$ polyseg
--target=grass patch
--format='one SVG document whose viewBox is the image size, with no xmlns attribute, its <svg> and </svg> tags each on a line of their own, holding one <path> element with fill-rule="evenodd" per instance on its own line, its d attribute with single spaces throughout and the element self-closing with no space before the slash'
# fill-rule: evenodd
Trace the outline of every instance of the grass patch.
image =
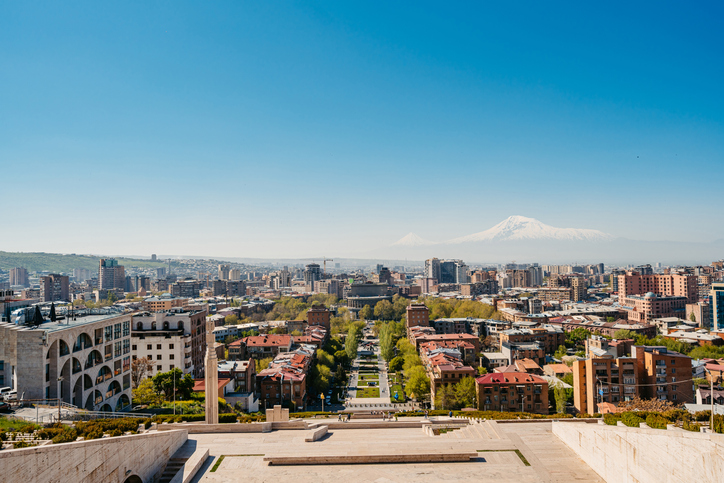
<svg viewBox="0 0 724 483">
<path fill-rule="evenodd" d="M 379 381 L 379 375 L 377 374 L 360 374 L 359 376 L 359 380 L 362 381 Z"/>
<path fill-rule="evenodd" d="M 521 460 L 525 466 L 531 466 L 531 465 L 524 456 L 520 450 L 516 449 L 512 450 L 475 450 L 478 452 L 515 452 L 515 453 Z"/>
<path fill-rule="evenodd" d="M 42 429 L 42 426 L 20 419 L 11 419 L 4 417 L 0 417 L 0 431 L 20 432 L 31 433 L 38 429 Z"/>
<path fill-rule="evenodd" d="M 391 386 L 390 391 L 390 398 L 391 402 L 405 402 L 406 400 L 404 391 L 401 385 L 399 384 L 395 384 Z M 396 391 L 398 393 L 399 399 L 397 400 L 393 399 Z"/>
<path fill-rule="evenodd" d="M 235 455 L 221 455 L 211 469 L 210 472 L 215 472 L 218 468 L 225 457 L 243 457 L 260 456 L 264 456 L 264 454 L 237 454 Z"/>
<path fill-rule="evenodd" d="M 358 387 L 356 395 L 357 398 L 380 398 L 380 391 L 378 387 Z"/>
</svg>

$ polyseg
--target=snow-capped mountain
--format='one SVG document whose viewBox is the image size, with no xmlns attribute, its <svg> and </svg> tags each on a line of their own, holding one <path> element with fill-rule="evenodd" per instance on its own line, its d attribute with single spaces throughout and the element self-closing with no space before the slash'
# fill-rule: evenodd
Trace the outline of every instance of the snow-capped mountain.
<svg viewBox="0 0 724 483">
<path fill-rule="evenodd" d="M 409 234 L 392 244 L 392 246 L 405 246 L 409 247 L 433 245 L 437 243 L 424 239 L 416 234 L 411 232 Z"/>
<path fill-rule="evenodd" d="M 456 244 L 485 241 L 524 240 L 556 240 L 579 241 L 601 241 L 612 240 L 612 236 L 598 230 L 589 229 L 559 228 L 544 224 L 538 220 L 521 216 L 511 216 L 488 230 L 477 233 L 453 239 L 445 243 Z"/>
</svg>

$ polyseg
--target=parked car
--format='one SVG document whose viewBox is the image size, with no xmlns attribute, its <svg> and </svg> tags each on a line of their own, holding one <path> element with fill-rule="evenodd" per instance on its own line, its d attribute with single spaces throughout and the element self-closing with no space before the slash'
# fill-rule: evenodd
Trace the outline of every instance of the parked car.
<svg viewBox="0 0 724 483">
<path fill-rule="evenodd" d="M 17 400 L 17 393 L 16 389 L 11 391 L 4 394 L 4 400 L 7 401 L 13 401 Z"/>
<path fill-rule="evenodd" d="M 0 412 L 5 413 L 10 412 L 11 410 L 11 405 L 5 402 L 0 402 Z"/>
</svg>

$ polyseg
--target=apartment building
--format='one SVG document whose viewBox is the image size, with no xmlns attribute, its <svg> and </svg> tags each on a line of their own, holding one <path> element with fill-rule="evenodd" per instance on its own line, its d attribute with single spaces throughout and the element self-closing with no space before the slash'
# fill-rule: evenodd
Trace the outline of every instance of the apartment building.
<svg viewBox="0 0 724 483">
<path fill-rule="evenodd" d="M 130 409 L 131 400 L 131 316 L 109 309 L 100 314 L 76 310 L 70 316 L 59 310 L 60 319 L 54 322 L 48 320 L 48 314 L 44 315 L 44 322 L 36 326 L 0 323 L 0 375 L 4 384 L 16 390 L 19 398 L 32 399 L 60 399 L 66 403 L 94 411 L 118 411 Z"/>
<path fill-rule="evenodd" d="M 159 296 L 149 297 L 143 300 L 142 305 L 144 311 L 154 312 L 161 311 L 167 311 L 177 307 L 184 308 L 188 306 L 188 298 L 178 297 L 174 297 L 169 294 L 163 294 Z"/>
<path fill-rule="evenodd" d="M 107 290 L 114 289 L 118 289 L 125 290 L 126 286 L 126 279 L 124 266 L 119 265 L 116 259 L 100 259 L 99 264 L 99 269 L 98 288 Z"/>
<path fill-rule="evenodd" d="M 711 305 L 711 310 L 712 330 L 716 330 L 719 331 L 724 330 L 724 282 L 713 282 L 710 293 Z"/>
<path fill-rule="evenodd" d="M 10 269 L 9 274 L 9 282 L 11 286 L 16 286 L 29 287 L 29 282 L 28 271 L 22 267 L 18 267 Z"/>
<path fill-rule="evenodd" d="M 233 342 L 229 345 L 230 357 L 232 349 L 237 346 L 241 346 L 245 347 L 246 355 L 250 358 L 260 359 L 270 357 L 276 357 L 279 353 L 290 352 L 294 343 L 294 336 L 287 334 L 266 334 L 268 335 L 251 336 Z"/>
<path fill-rule="evenodd" d="M 598 403 L 608 403 L 617 404 L 624 401 L 628 401 L 640 395 L 640 384 L 642 379 L 639 375 L 639 366 L 636 357 L 616 357 L 606 354 L 600 357 L 591 357 L 585 360 L 574 361 L 572 366 L 574 383 L 574 406 L 581 413 L 592 414 L 599 412 Z"/>
<path fill-rule="evenodd" d="M 565 333 L 561 328 L 548 325 L 545 325 L 540 327 L 511 329 L 500 332 L 499 337 L 500 344 L 512 342 L 514 343 L 527 342 L 540 342 L 543 346 L 545 352 L 552 353 L 556 351 L 558 347 L 565 344 Z"/>
<path fill-rule="evenodd" d="M 206 311 L 192 310 L 177 307 L 166 311 L 152 312 L 143 312 L 133 315 L 132 336 L 133 351 L 134 359 L 147 357 L 153 361 L 152 375 L 178 368 L 196 378 L 204 377 L 204 361 L 206 346 L 204 325 L 206 318 Z"/>
<path fill-rule="evenodd" d="M 425 304 L 418 304 L 412 303 L 407 307 L 406 312 L 406 325 L 408 328 L 417 326 L 424 327 L 429 326 L 429 310 Z"/>
<path fill-rule="evenodd" d="M 632 356 L 638 361 L 639 371 L 644 385 L 641 389 L 642 398 L 655 398 L 670 401 L 675 404 L 688 403 L 694 402 L 694 397 L 692 380 L 692 359 L 687 356 L 663 347 L 632 346 Z"/>
<path fill-rule="evenodd" d="M 631 321 L 646 324 L 650 324 L 653 319 L 672 317 L 684 318 L 686 310 L 687 298 L 682 296 L 661 296 L 653 292 L 649 292 L 643 295 L 631 295 L 624 297 L 619 296 L 619 303 L 626 312 L 628 320 Z"/>
<path fill-rule="evenodd" d="M 544 378 L 532 374 L 511 372 L 489 374 L 481 376 L 476 379 L 476 386 L 478 405 L 478 410 L 487 411 L 518 412 L 525 412 L 548 415 L 548 383 Z"/>
<path fill-rule="evenodd" d="M 312 306 L 307 312 L 307 321 L 309 326 L 322 326 L 329 332 L 331 329 L 331 313 L 326 307 L 322 306 Z"/>
<path fill-rule="evenodd" d="M 667 275 L 655 274 L 643 274 L 637 271 L 628 271 L 623 275 L 618 275 L 618 290 L 620 298 L 626 298 L 632 295 L 643 295 L 650 292 L 665 297 L 682 297 L 686 299 L 686 303 L 696 303 L 698 300 L 698 278 L 691 274 L 671 274 Z"/>
<path fill-rule="evenodd" d="M 40 277 L 40 286 L 41 300 L 44 302 L 52 302 L 61 301 L 66 302 L 70 301 L 69 284 L 69 278 L 70 277 L 58 274 L 49 274 L 51 275 Z"/>
</svg>

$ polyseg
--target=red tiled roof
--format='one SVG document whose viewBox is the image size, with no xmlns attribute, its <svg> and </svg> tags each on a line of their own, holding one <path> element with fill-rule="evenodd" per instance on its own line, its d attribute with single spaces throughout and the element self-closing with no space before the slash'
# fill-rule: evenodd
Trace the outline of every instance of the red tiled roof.
<svg viewBox="0 0 724 483">
<path fill-rule="evenodd" d="M 494 373 L 481 376 L 476 379 L 477 384 L 481 385 L 494 384 L 514 384 L 537 383 L 547 383 L 546 380 L 538 376 L 526 373 L 514 372 L 508 372 L 504 373 Z"/>
<path fill-rule="evenodd" d="M 196 379 L 194 382 L 193 392 L 198 392 L 205 391 L 205 379 Z M 220 389 L 228 384 L 233 380 L 230 378 L 218 378 L 218 388 Z"/>
<path fill-rule="evenodd" d="M 292 340 L 292 336 L 287 334 L 271 334 L 267 335 L 251 336 L 241 339 L 246 343 L 247 347 L 256 347 L 279 346 L 283 346 L 290 345 Z"/>
</svg>

